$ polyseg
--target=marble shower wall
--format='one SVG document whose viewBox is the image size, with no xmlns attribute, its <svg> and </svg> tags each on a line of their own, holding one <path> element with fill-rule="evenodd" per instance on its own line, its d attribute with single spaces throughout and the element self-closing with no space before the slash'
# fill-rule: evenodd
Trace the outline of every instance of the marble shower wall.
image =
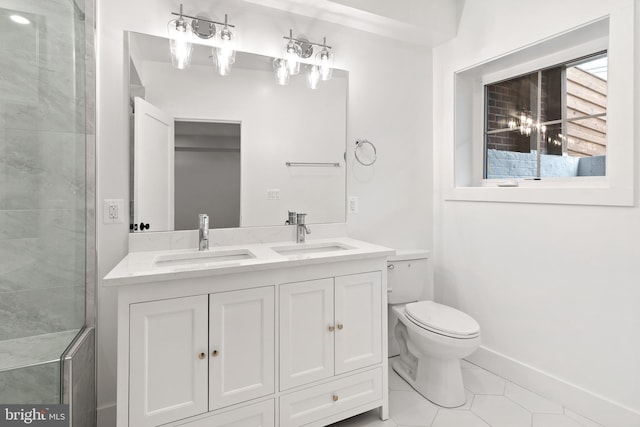
<svg viewBox="0 0 640 427">
<path fill-rule="evenodd" d="M 83 3 L 76 4 L 73 0 L 0 0 L 0 126 L 0 341 L 81 328 L 85 318 L 85 164 L 86 160 L 85 89 L 85 48 Z M 30 24 L 22 25 L 9 20 L 11 14 L 18 14 L 30 20 Z"/>
</svg>

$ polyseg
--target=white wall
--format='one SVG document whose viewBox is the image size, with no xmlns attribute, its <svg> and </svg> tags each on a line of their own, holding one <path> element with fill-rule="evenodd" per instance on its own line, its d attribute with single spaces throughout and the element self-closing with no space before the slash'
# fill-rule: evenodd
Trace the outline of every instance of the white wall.
<svg viewBox="0 0 640 427">
<path fill-rule="evenodd" d="M 284 44 L 282 37 L 291 28 L 317 41 L 326 35 L 336 54 L 336 67 L 349 70 L 348 149 L 348 194 L 360 197 L 360 214 L 347 216 L 350 236 L 393 247 L 417 247 L 431 249 L 432 234 L 431 83 L 431 57 L 429 51 L 313 20 L 236 1 L 214 10 L 208 0 L 185 3 L 185 12 L 208 11 L 218 19 L 226 12 L 241 36 L 239 49 L 273 56 L 280 55 Z M 122 198 L 128 201 L 128 148 L 126 97 L 123 76 L 123 30 L 130 30 L 164 36 L 171 11 L 177 10 L 178 2 L 163 0 L 100 0 L 98 6 L 98 30 L 99 42 L 98 65 L 98 201 L 107 198 Z M 98 282 L 98 404 L 100 408 L 108 408 L 115 403 L 115 367 L 116 297 L 113 290 L 105 288 Z M 102 225 L 102 218 L 98 217 L 98 277 L 102 278 L 127 252 L 128 225 Z M 375 143 L 378 151 L 378 162 L 372 167 L 366 168 L 355 163 L 352 151 L 356 138 L 366 138 Z"/>
<path fill-rule="evenodd" d="M 526 372 L 522 380 L 539 389 L 566 390 L 557 397 L 562 403 L 608 425 L 640 425 L 640 419 L 640 293 L 640 210 L 637 205 L 632 208 L 450 201 L 442 193 L 452 185 L 453 169 L 453 72 L 490 59 L 592 20 L 633 3 L 629 0 L 600 1 L 596 0 L 532 1 L 487 0 L 480 2 L 467 2 L 456 38 L 434 50 L 434 78 L 435 270 L 436 300 L 463 309 L 481 324 L 483 348 L 480 359 L 503 373 Z M 635 91 L 636 124 L 638 104 L 638 71 L 634 82 L 627 83 Z M 636 140 L 635 169 L 639 167 L 636 135 L 627 135 Z M 636 10 L 636 56 L 639 17 Z M 634 66 L 632 55 L 627 58 L 627 66 Z"/>
</svg>

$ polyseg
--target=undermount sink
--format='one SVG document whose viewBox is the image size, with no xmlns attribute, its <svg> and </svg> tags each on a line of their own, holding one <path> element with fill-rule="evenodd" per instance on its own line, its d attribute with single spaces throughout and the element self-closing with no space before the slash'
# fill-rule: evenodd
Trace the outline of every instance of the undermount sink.
<svg viewBox="0 0 640 427">
<path fill-rule="evenodd" d="M 282 255 L 292 255 L 309 254 L 340 251 L 352 249 L 354 248 L 341 243 L 331 242 L 325 242 L 321 243 L 307 243 L 285 246 L 281 246 L 271 247 L 272 250 Z"/>
<path fill-rule="evenodd" d="M 251 251 L 244 249 L 239 249 L 235 250 L 229 250 L 219 251 L 211 250 L 199 252 L 194 252 L 163 255 L 157 256 L 154 261 L 156 265 L 161 266 L 202 265 L 221 262 L 243 260 L 255 258 L 255 256 Z"/>
</svg>

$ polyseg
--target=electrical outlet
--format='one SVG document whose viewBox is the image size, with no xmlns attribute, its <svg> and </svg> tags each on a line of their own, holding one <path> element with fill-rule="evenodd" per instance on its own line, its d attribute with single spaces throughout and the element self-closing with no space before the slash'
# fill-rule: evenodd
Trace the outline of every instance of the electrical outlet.
<svg viewBox="0 0 640 427">
<path fill-rule="evenodd" d="M 353 214 L 358 214 L 359 212 L 359 198 L 356 196 L 350 196 L 348 199 L 348 213 Z"/>
<path fill-rule="evenodd" d="M 124 207 L 124 199 L 104 199 L 103 204 L 103 224 L 119 224 L 124 223 L 124 218 L 125 214 Z"/>
<path fill-rule="evenodd" d="M 267 200 L 280 200 L 280 189 L 268 189 L 266 190 L 267 194 Z"/>
</svg>

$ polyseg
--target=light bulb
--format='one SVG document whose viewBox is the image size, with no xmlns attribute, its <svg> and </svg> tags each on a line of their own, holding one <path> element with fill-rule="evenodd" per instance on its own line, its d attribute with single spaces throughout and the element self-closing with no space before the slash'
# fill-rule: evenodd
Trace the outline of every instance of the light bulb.
<svg viewBox="0 0 640 427">
<path fill-rule="evenodd" d="M 231 70 L 231 66 L 234 64 L 236 52 L 235 49 L 235 38 L 227 26 L 220 31 L 220 37 L 219 44 L 215 49 L 216 66 L 219 74 L 224 76 L 229 74 Z"/>
<path fill-rule="evenodd" d="M 320 68 L 316 65 L 312 65 L 308 67 L 307 76 L 307 82 L 310 89 L 317 89 L 321 76 Z"/>
<path fill-rule="evenodd" d="M 168 24 L 169 39 L 170 45 L 171 57 L 173 66 L 179 69 L 183 69 L 188 68 L 190 64 L 192 51 L 191 36 L 193 32 L 190 24 L 181 17 L 176 20 L 171 20 Z"/>
<path fill-rule="evenodd" d="M 333 61 L 334 57 L 325 47 L 321 52 L 316 55 L 316 62 L 320 70 L 321 80 L 325 81 L 330 80 L 332 76 L 333 66 Z"/>
<path fill-rule="evenodd" d="M 299 74 L 300 68 L 300 64 L 298 61 L 301 51 L 300 46 L 291 39 L 286 45 L 284 58 L 287 66 L 289 75 L 295 75 Z"/>
<path fill-rule="evenodd" d="M 277 84 L 283 86 L 288 84 L 289 80 L 289 76 L 290 76 L 287 64 L 285 60 L 280 58 L 275 58 L 273 62 L 274 73 Z"/>
</svg>

